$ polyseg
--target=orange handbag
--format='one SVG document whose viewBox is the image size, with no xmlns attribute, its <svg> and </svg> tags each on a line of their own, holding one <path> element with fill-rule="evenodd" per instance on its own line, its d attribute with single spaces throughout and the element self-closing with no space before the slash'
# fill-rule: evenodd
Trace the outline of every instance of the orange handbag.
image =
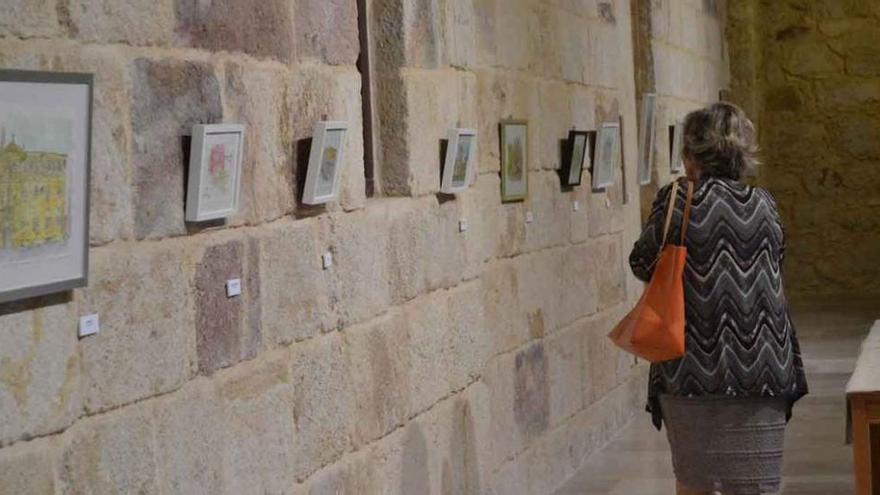
<svg viewBox="0 0 880 495">
<path fill-rule="evenodd" d="M 674 181 L 667 207 L 660 251 L 652 277 L 638 303 L 608 335 L 615 344 L 626 351 L 651 362 L 659 362 L 680 358 L 685 352 L 685 333 L 683 271 L 685 266 L 687 250 L 684 244 L 693 192 L 693 183 L 689 181 L 681 229 L 681 245 L 665 244 L 672 217 L 678 190 L 678 182 Z"/>
</svg>

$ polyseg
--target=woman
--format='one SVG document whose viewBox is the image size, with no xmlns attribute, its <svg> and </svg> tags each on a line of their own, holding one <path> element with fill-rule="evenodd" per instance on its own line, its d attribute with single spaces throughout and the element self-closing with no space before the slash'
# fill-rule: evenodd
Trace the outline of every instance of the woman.
<svg viewBox="0 0 880 495">
<path fill-rule="evenodd" d="M 666 423 L 679 494 L 704 494 L 719 491 L 726 495 L 773 493 L 780 489 L 784 427 L 791 414 L 792 404 L 808 392 L 799 347 L 787 309 L 782 280 L 783 231 L 773 198 L 766 190 L 739 182 L 747 169 L 756 164 L 755 129 L 742 110 L 728 103 L 717 103 L 689 114 L 685 119 L 683 155 L 688 179 L 681 179 L 668 239 L 679 239 L 688 180 L 695 184 L 685 244 L 688 250 L 684 279 L 685 305 L 685 355 L 678 359 L 651 365 L 647 408 L 657 429 Z M 664 216 L 671 189 L 666 185 L 656 195 L 649 220 L 629 258 L 634 275 L 648 282 L 660 247 Z"/>
</svg>

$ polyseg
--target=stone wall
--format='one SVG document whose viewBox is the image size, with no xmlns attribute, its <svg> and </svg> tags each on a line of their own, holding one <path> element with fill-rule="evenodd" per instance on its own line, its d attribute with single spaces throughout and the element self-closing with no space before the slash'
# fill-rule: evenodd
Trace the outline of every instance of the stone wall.
<svg viewBox="0 0 880 495">
<path fill-rule="evenodd" d="M 0 307 L 0 493 L 291 493 L 295 494 L 440 493 L 538 494 L 551 492 L 643 405 L 646 369 L 615 349 L 604 336 L 641 291 L 624 261 L 639 229 L 638 189 L 633 180 L 596 194 L 584 186 L 561 192 L 558 175 L 559 143 L 571 126 L 589 129 L 622 115 L 626 177 L 634 177 L 637 152 L 630 2 L 515 0 L 371 0 L 378 133 L 377 195 L 365 195 L 357 8 L 351 0 L 158 0 L 149 2 L 88 0 L 10 0 L 0 5 L 0 67 L 93 72 L 96 78 L 91 211 L 91 266 L 88 288 Z M 240 122 L 248 125 L 240 212 L 224 224 L 184 224 L 182 137 L 198 122 Z M 320 208 L 298 205 L 299 170 L 313 123 L 323 117 L 351 122 L 340 202 Z M 523 203 L 500 203 L 498 121 L 509 116 L 529 119 L 530 199 Z M 471 189 L 455 198 L 438 195 L 440 141 L 455 124 L 479 129 L 479 172 Z M 708 90 L 689 79 L 674 80 L 693 87 L 668 92 L 690 106 L 710 97 Z M 99 313 L 101 333 L 77 341 L 78 316 Z M 688 3 L 689 21 L 715 26 L 717 21 Z M 224 281 L 242 278 L 242 297 L 226 299 Z M 692 52 L 708 52 L 713 39 L 706 36 Z M 320 256 L 330 250 L 334 266 L 324 271 Z M 670 64 L 686 52 L 669 50 Z"/>
<path fill-rule="evenodd" d="M 656 130 L 651 184 L 641 187 L 642 218 L 646 219 L 657 190 L 685 171 L 673 173 L 670 167 L 670 126 L 690 112 L 718 100 L 721 92 L 728 88 L 729 76 L 727 47 L 724 41 L 726 11 L 725 0 L 637 0 L 640 9 L 636 11 L 635 34 L 639 39 L 641 56 L 636 58 L 637 94 L 656 93 Z"/>
<path fill-rule="evenodd" d="M 880 257 L 880 74 L 880 3 L 868 0 L 836 0 L 784 2 L 753 0 L 731 7 L 728 35 L 732 58 L 732 92 L 734 99 L 745 107 L 758 124 L 764 163 L 759 172 L 759 181 L 776 196 L 786 227 L 786 284 L 794 296 L 880 296 L 880 269 L 875 261 Z"/>
</svg>

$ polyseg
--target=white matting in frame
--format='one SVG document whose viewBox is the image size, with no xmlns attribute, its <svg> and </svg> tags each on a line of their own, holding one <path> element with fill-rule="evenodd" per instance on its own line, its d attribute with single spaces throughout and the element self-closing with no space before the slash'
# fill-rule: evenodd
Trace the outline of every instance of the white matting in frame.
<svg viewBox="0 0 880 495">
<path fill-rule="evenodd" d="M 343 162 L 345 138 L 348 130 L 348 123 L 340 121 L 321 121 L 315 125 L 303 195 L 303 203 L 311 205 L 324 204 L 337 198 Z"/>
<path fill-rule="evenodd" d="M 89 185 L 93 75 L 28 71 L 0 70 L 0 303 L 54 293 L 86 285 L 88 272 L 89 212 Z"/>
<path fill-rule="evenodd" d="M 452 194 L 462 192 L 468 188 L 473 172 L 473 166 L 476 154 L 477 134 L 475 130 L 471 129 L 454 128 L 449 130 L 448 140 L 441 181 L 441 193 Z"/>
<path fill-rule="evenodd" d="M 244 141 L 244 126 L 236 124 L 214 124 L 210 125 L 198 124 L 193 127 L 187 192 L 186 221 L 195 222 L 225 218 L 234 214 L 238 211 Z"/>
<path fill-rule="evenodd" d="M 677 120 L 673 126 L 670 126 L 670 130 L 673 134 L 671 138 L 672 146 L 671 145 L 670 164 L 670 171 L 673 173 L 680 173 L 683 167 L 683 158 L 682 154 L 683 150 L 684 132 L 684 128 L 683 121 Z"/>
<path fill-rule="evenodd" d="M 656 94 L 652 93 L 647 93 L 643 95 L 639 147 L 638 176 L 638 183 L 643 186 L 651 183 L 651 171 L 653 163 L 655 136 L 656 132 L 655 127 Z"/>
<path fill-rule="evenodd" d="M 620 164 L 620 126 L 619 122 L 606 122 L 601 125 L 596 140 L 596 159 L 593 166 L 592 181 L 592 188 L 595 190 L 602 190 L 614 184 L 614 173 Z"/>
</svg>

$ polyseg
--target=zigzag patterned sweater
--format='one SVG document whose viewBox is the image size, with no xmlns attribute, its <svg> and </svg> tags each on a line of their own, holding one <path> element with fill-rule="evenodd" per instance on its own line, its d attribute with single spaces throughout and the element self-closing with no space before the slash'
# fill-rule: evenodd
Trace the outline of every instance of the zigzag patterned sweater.
<svg viewBox="0 0 880 495">
<path fill-rule="evenodd" d="M 652 364 L 650 370 L 647 411 L 651 412 L 654 425 L 660 429 L 662 416 L 658 398 L 661 393 L 683 396 L 721 395 L 752 397 L 782 397 L 787 399 L 789 418 L 792 404 L 808 392 L 797 337 L 790 317 L 783 289 L 782 264 L 784 248 L 783 230 L 773 198 L 766 190 L 725 178 L 709 177 L 695 184 L 689 227 L 686 233 L 687 260 L 684 273 L 685 315 L 685 355 L 680 359 Z M 659 252 L 665 211 L 672 184 L 658 190 L 648 222 L 630 254 L 630 265 L 636 277 L 647 282 L 652 274 L 652 263 Z M 683 179 L 678 190 L 673 220 L 667 239 L 679 239 L 687 186 Z"/>
</svg>

